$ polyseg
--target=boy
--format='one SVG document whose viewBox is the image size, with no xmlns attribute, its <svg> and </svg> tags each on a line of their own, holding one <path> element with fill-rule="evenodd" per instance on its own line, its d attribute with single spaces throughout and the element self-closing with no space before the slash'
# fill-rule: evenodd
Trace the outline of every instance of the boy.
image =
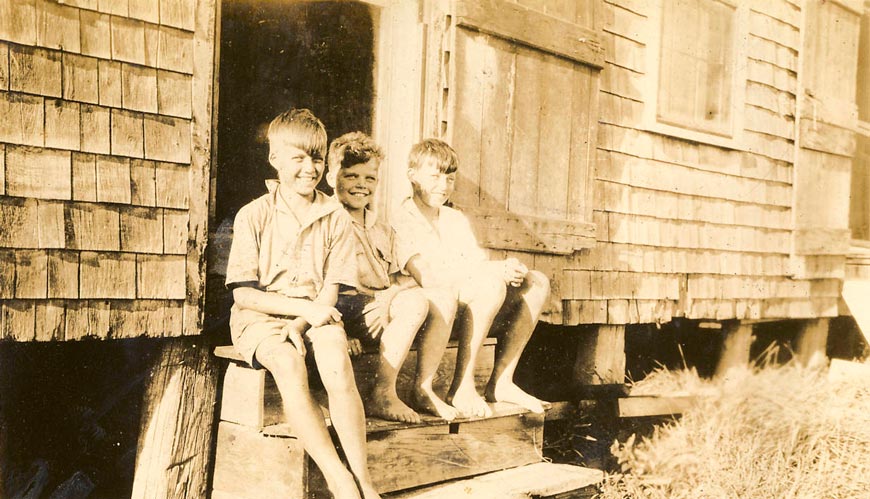
<svg viewBox="0 0 870 499">
<path fill-rule="evenodd" d="M 530 338 L 549 293 L 549 280 L 540 272 L 530 271 L 515 258 L 489 262 L 485 253 L 478 245 L 467 218 L 459 211 L 444 205 L 454 190 L 458 160 L 456 153 L 447 143 L 437 139 L 427 139 L 413 147 L 409 159 L 408 176 L 413 188 L 413 196 L 402 201 L 393 223 L 401 241 L 414 244 L 418 254 L 410 259 L 406 266 L 419 276 L 424 287 L 446 285 L 455 290 L 459 308 L 455 328 L 458 334 L 459 347 L 453 381 L 446 400 L 466 416 L 489 416 L 492 412 L 486 401 L 514 403 L 537 413 L 544 412 L 544 402 L 526 393 L 514 384 L 513 377 L 520 356 Z M 491 329 L 501 334 L 490 379 L 485 389 L 485 399 L 478 394 L 474 384 L 475 362 L 481 347 Z"/>
<path fill-rule="evenodd" d="M 284 403 L 284 409 L 305 449 L 322 471 L 330 490 L 336 498 L 360 499 L 375 499 L 379 497 L 373 486 L 367 467 L 365 444 L 365 420 L 361 400 L 355 384 L 340 314 L 335 308 L 339 285 L 356 286 L 356 274 L 352 236 L 348 222 L 339 204 L 315 189 L 324 171 L 323 159 L 326 148 L 326 132 L 322 123 L 308 110 L 291 109 L 274 118 L 268 129 L 269 161 L 278 173 L 278 181 L 267 181 L 268 193 L 244 206 L 236 216 L 226 280 L 234 299 L 230 322 L 233 344 L 252 366 L 265 368 L 272 373 Z M 328 395 L 331 419 L 348 461 L 350 471 L 343 465 L 325 425 L 323 415 L 309 390 L 305 358 L 310 349 Z"/>
<path fill-rule="evenodd" d="M 380 339 L 380 357 L 374 387 L 365 404 L 367 413 L 385 419 L 416 423 L 420 421 L 419 414 L 402 402 L 396 392 L 396 378 L 415 336 L 426 318 L 429 307 L 426 296 L 413 280 L 405 279 L 400 286 L 398 279 L 401 269 L 397 262 L 409 259 L 396 244 L 394 231 L 389 225 L 377 220 L 375 214 L 369 210 L 377 188 L 380 163 L 383 159 L 383 152 L 371 138 L 362 132 L 352 132 L 335 139 L 329 148 L 327 180 L 352 220 L 352 227 L 357 244 L 358 295 L 340 295 L 337 308 L 341 311 L 349 335 L 371 340 Z M 413 392 L 414 405 L 447 419 L 453 419 L 456 415 L 454 410 L 434 395 L 432 383 L 440 361 L 443 348 L 424 348 L 433 341 L 423 337 L 418 354 L 418 369 Z M 438 344 L 447 342 L 449 331 L 441 338 L 434 338 Z M 359 348 L 356 343 L 350 347 L 356 352 Z M 433 396 L 441 404 L 436 406 Z"/>
</svg>

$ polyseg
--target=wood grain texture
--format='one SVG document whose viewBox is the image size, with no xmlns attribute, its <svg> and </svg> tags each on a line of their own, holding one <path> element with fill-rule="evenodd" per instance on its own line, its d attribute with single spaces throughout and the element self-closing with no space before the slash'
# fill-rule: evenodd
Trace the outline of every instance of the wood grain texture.
<svg viewBox="0 0 870 499">
<path fill-rule="evenodd" d="M 80 276 L 80 297 L 91 299 L 131 299 L 136 297 L 136 258 L 134 254 L 112 253 L 102 253 L 83 251 L 80 258 L 81 271 Z"/>
<path fill-rule="evenodd" d="M 111 150 L 111 127 L 110 123 L 111 117 L 109 109 L 101 106 L 81 105 L 81 151 L 102 154 L 109 154 Z"/>
</svg>

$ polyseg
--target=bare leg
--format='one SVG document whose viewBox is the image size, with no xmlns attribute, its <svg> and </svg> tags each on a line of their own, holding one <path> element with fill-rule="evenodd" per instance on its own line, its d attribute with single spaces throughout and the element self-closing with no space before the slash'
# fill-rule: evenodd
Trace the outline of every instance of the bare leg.
<svg viewBox="0 0 870 499">
<path fill-rule="evenodd" d="M 293 427 L 305 449 L 323 473 L 329 489 L 336 498 L 347 499 L 359 499 L 360 497 L 353 475 L 348 471 L 337 454 L 331 437 L 325 424 L 322 411 L 310 392 L 304 359 L 291 344 L 278 337 L 274 337 L 263 341 L 257 349 L 256 359 L 272 373 L 282 398 L 285 413 L 292 422 Z"/>
<path fill-rule="evenodd" d="M 447 398 L 459 411 L 468 416 L 489 417 L 492 413 L 491 408 L 476 390 L 474 376 L 477 357 L 491 327 L 494 319 L 506 296 L 506 285 L 501 277 L 491 272 L 483 271 L 470 276 L 462 285 L 460 292 L 460 301 L 466 304 L 465 312 L 460 314 L 458 326 L 460 342 L 453 382 Z"/>
<path fill-rule="evenodd" d="M 519 359 L 535 328 L 542 309 L 549 294 L 549 279 L 543 274 L 536 271 L 529 271 L 520 289 L 512 290 L 508 301 L 504 324 L 505 329 L 499 340 L 496 350 L 495 364 L 486 391 L 486 399 L 492 402 L 498 401 L 514 403 L 539 414 L 545 411 L 542 401 L 528 394 L 514 384 L 513 378 Z"/>
<path fill-rule="evenodd" d="M 414 391 L 414 404 L 418 409 L 435 415 L 449 421 L 455 419 L 459 413 L 456 409 L 445 402 L 434 392 L 433 382 L 449 339 L 456 311 L 457 301 L 455 293 L 448 289 L 430 289 L 422 290 L 429 301 L 429 310 L 427 319 L 420 333 L 420 339 L 417 354 L 417 372 Z"/>
<path fill-rule="evenodd" d="M 398 293 L 394 298 L 390 307 L 391 320 L 381 335 L 379 349 L 380 355 L 375 384 L 370 395 L 365 402 L 366 412 L 370 415 L 389 420 L 418 423 L 421 416 L 399 399 L 396 390 L 396 383 L 399 371 L 406 358 L 414 338 L 427 315 L 428 305 L 426 298 L 419 289 L 409 289 Z"/>
<path fill-rule="evenodd" d="M 330 416 L 351 470 L 358 480 L 364 499 L 376 499 L 380 497 L 374 488 L 368 469 L 366 447 L 365 417 L 362 402 L 355 383 L 345 332 L 341 327 L 332 325 L 309 329 L 308 333 L 316 364 L 328 396 L 329 402 Z"/>
</svg>

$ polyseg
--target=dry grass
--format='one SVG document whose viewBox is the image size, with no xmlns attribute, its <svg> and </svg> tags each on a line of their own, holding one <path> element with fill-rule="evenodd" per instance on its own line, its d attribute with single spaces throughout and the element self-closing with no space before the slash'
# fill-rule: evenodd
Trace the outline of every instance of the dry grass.
<svg viewBox="0 0 870 499">
<path fill-rule="evenodd" d="M 614 442 L 611 450 L 618 460 L 622 472 L 609 475 L 600 495 L 600 499 L 633 498 L 869 498 L 870 491 L 870 379 L 828 380 L 826 368 L 809 368 L 789 364 L 735 372 L 720 381 L 703 381 L 683 373 L 660 373 L 655 385 L 671 387 L 668 391 L 687 391 L 700 394 L 695 405 L 678 420 L 657 428 L 652 437 L 639 439 L 633 436 L 623 442 Z M 665 380 L 672 375 L 671 385 Z"/>
</svg>

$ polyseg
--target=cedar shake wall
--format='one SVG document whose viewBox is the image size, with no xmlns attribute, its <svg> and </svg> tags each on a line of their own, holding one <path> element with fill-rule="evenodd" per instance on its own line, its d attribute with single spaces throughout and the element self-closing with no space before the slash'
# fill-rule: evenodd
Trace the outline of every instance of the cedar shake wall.
<svg viewBox="0 0 870 499">
<path fill-rule="evenodd" d="M 86 337 L 113 338 L 140 336 L 166 337 L 199 332 L 183 325 L 198 322 L 202 244 L 199 227 L 205 225 L 206 206 L 190 208 L 208 199 L 198 171 L 206 164 L 193 157 L 192 128 L 197 105 L 193 96 L 195 81 L 195 0 L 71 0 L 62 3 L 45 0 L 0 0 L 0 310 L 0 338 L 18 341 L 71 340 Z M 212 74 L 211 61 L 207 61 L 207 79 Z"/>
</svg>

